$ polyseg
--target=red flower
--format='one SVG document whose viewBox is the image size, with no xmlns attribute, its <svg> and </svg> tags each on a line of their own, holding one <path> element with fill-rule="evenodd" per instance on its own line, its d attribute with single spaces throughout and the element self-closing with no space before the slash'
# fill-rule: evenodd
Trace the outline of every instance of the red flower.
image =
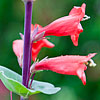
<svg viewBox="0 0 100 100">
<path fill-rule="evenodd" d="M 44 40 L 40 40 L 34 43 L 32 43 L 32 57 L 34 62 L 41 48 L 44 47 L 50 48 L 54 47 L 54 44 L 53 44 L 46 39 L 42 39 Z M 23 52 L 23 42 L 25 41 L 21 40 L 15 40 L 13 43 L 13 50 L 15 54 L 18 58 L 19 64 L 22 65 L 22 62 L 19 60 L 22 60 Z"/>
<path fill-rule="evenodd" d="M 43 39 L 32 43 L 32 58 L 34 62 L 35 60 L 36 59 L 38 54 L 42 47 L 53 48 L 54 46 L 54 44 L 53 44 L 46 39 Z M 13 40 L 13 50 L 18 59 L 19 65 L 22 66 L 22 62 L 23 52 L 23 45 L 24 41 L 22 40 L 15 40 L 14 42 Z M 35 26 L 31 24 L 31 35 L 33 33 L 34 29 L 38 26 L 39 29 L 43 27 L 37 24 L 35 24 Z M 21 34 L 22 39 L 23 39 L 24 36 Z"/>
<path fill-rule="evenodd" d="M 15 54 L 17 57 L 18 62 L 21 68 L 22 66 L 22 61 L 23 57 L 22 59 L 23 55 L 23 40 L 17 40 L 13 41 L 13 50 Z"/>
<path fill-rule="evenodd" d="M 35 60 L 36 59 L 39 52 L 42 47 L 53 48 L 54 46 L 54 44 L 53 44 L 46 39 L 45 39 L 38 41 L 32 44 L 32 58 L 34 62 Z"/>
<path fill-rule="evenodd" d="M 80 33 L 83 32 L 83 29 L 80 23 L 80 22 L 83 18 L 85 15 L 85 6 L 87 5 L 83 4 L 82 5 L 81 7 L 75 7 L 70 11 L 69 16 L 66 16 L 58 19 L 54 21 L 48 25 L 42 28 L 43 27 L 39 28 L 39 33 L 45 31 L 45 35 L 43 36 L 50 36 L 48 35 L 59 36 L 68 36 L 70 35 L 73 42 L 76 47 L 78 44 L 78 38 Z"/>
<path fill-rule="evenodd" d="M 21 58 L 23 55 L 23 40 L 17 40 L 13 41 L 13 50 L 15 54 L 18 58 Z"/>
<path fill-rule="evenodd" d="M 43 61 L 41 61 L 38 63 L 36 63 L 35 68 L 32 68 L 31 66 L 31 72 L 33 72 L 37 70 L 49 70 L 53 71 L 57 73 L 69 75 L 77 75 L 82 81 L 85 86 L 86 82 L 86 77 L 84 71 L 84 70 L 88 69 L 87 68 L 85 64 L 86 63 L 89 61 L 91 62 L 90 65 L 94 64 L 92 65 L 96 66 L 95 65 L 90 59 L 97 54 L 95 53 L 91 54 L 87 55 L 89 56 L 71 56 L 73 55 L 67 56 L 69 55 L 63 56 L 52 58 L 47 59 Z"/>
</svg>

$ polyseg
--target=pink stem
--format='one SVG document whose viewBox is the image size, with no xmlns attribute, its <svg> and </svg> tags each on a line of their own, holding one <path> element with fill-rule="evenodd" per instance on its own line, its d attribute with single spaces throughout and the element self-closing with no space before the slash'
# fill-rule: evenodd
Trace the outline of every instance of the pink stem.
<svg viewBox="0 0 100 100">
<path fill-rule="evenodd" d="M 12 100 L 12 91 L 10 91 L 10 96 L 11 100 Z"/>
</svg>

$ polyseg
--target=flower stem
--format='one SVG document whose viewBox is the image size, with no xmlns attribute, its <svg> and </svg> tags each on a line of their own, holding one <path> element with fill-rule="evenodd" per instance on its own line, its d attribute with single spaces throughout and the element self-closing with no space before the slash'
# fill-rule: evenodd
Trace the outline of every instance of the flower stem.
<svg viewBox="0 0 100 100">
<path fill-rule="evenodd" d="M 30 63 L 29 65 L 30 61 L 29 62 L 30 58 L 30 39 L 31 27 L 32 13 L 32 8 L 33 2 L 29 0 L 30 1 L 27 0 L 27 2 L 25 2 L 25 18 L 24 33 L 24 45 L 23 56 L 23 60 L 22 75 L 22 84 L 26 87 L 28 88 L 28 83 L 29 69 L 30 65 L 29 67 Z M 21 100 L 25 100 L 25 99 L 21 97 Z"/>
<path fill-rule="evenodd" d="M 29 55 L 30 59 L 29 57 L 29 62 L 28 75 L 28 84 L 29 82 L 31 73 L 30 72 L 31 63 L 32 53 L 32 42 L 30 45 L 30 50 Z"/>
<path fill-rule="evenodd" d="M 36 74 L 35 72 L 32 76 L 32 77 L 29 87 L 31 88 L 32 83 L 35 75 Z"/>
<path fill-rule="evenodd" d="M 12 91 L 10 91 L 10 99 L 12 100 Z"/>
<path fill-rule="evenodd" d="M 28 100 L 28 98 L 25 98 L 21 97 L 21 100 Z"/>
<path fill-rule="evenodd" d="M 32 10 L 32 2 L 26 2 L 25 5 L 25 20 L 24 33 L 24 47 L 23 60 L 23 64 L 22 77 L 23 78 L 22 81 L 23 85 L 25 85 L 28 89 L 28 81 L 27 83 L 28 76 L 28 72 L 27 74 L 29 66 L 29 62 L 30 56 L 29 58 L 30 52 L 30 38 L 31 28 L 31 24 Z"/>
</svg>

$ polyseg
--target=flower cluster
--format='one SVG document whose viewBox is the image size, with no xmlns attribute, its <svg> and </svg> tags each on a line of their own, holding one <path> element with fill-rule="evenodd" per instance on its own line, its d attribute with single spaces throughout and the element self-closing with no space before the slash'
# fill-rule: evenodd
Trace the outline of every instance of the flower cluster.
<svg viewBox="0 0 100 100">
<path fill-rule="evenodd" d="M 43 59 L 42 61 L 38 62 L 36 62 L 37 56 L 42 47 L 53 48 L 54 46 L 54 44 L 53 44 L 47 40 L 46 36 L 51 36 L 49 35 L 58 36 L 70 36 L 72 41 L 75 46 L 78 46 L 78 41 L 79 35 L 82 31 L 83 33 L 83 29 L 80 23 L 84 18 L 85 16 L 85 9 L 86 5 L 84 4 L 83 3 L 81 7 L 77 7 L 75 6 L 70 12 L 68 16 L 65 16 L 54 21 L 48 25 L 44 27 L 41 26 L 37 24 L 33 25 L 31 25 L 31 43 L 30 43 L 32 50 L 31 49 L 32 57 L 32 58 L 34 62 L 33 66 L 31 66 L 30 71 L 30 73 L 33 73 L 39 70 L 49 70 L 53 71 L 57 73 L 69 75 L 77 75 L 82 81 L 85 86 L 86 82 L 86 77 L 84 72 L 87 68 L 86 64 L 87 64 L 88 60 L 90 62 L 89 65 L 91 66 L 95 66 L 95 63 L 90 59 L 96 55 L 96 53 L 90 54 L 88 56 L 70 55 L 55 57 L 56 58 Z M 23 53 L 23 38 L 22 39 L 22 40 L 15 40 L 13 43 L 13 50 L 18 59 L 19 64 L 22 68 Z M 21 36 L 22 38 L 24 36 L 22 34 Z M 33 34 L 36 33 L 35 35 Z M 37 28 L 37 32 L 36 30 Z"/>
</svg>

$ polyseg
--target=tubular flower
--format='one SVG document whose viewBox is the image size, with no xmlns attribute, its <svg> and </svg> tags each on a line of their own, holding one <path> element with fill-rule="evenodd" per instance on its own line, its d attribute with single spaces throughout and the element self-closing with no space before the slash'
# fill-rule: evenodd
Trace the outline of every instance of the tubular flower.
<svg viewBox="0 0 100 100">
<path fill-rule="evenodd" d="M 58 19 L 54 21 L 48 25 L 42 28 L 39 28 L 39 33 L 45 31 L 45 35 L 43 36 L 50 36 L 48 35 L 59 36 L 71 36 L 71 38 L 73 42 L 73 43 L 76 47 L 78 44 L 78 38 L 80 33 L 83 32 L 83 29 L 80 23 L 80 22 L 83 18 L 85 15 L 85 9 L 86 5 L 84 4 L 83 3 L 81 7 L 75 7 L 70 11 L 69 16 L 66 16 Z"/>
<path fill-rule="evenodd" d="M 53 48 L 54 46 L 54 44 L 53 44 L 46 39 L 44 39 L 34 42 L 32 42 L 32 58 L 34 62 L 35 60 L 36 59 L 38 54 L 42 47 Z M 23 52 L 23 46 L 24 40 L 23 42 L 24 35 L 20 33 L 22 40 L 17 40 L 13 41 L 13 50 L 18 59 L 19 65 L 22 66 L 22 62 Z M 34 25 L 36 26 L 32 25 L 31 26 L 31 35 L 33 33 L 35 28 L 38 26 L 39 29 L 43 27 L 37 24 Z M 40 32 L 40 34 L 41 34 L 41 33 Z"/>
<path fill-rule="evenodd" d="M 13 50 L 16 56 L 20 58 L 23 54 L 23 40 L 16 40 L 14 41 L 13 42 Z"/>
<path fill-rule="evenodd" d="M 13 41 L 13 50 L 14 52 L 17 57 L 19 65 L 22 66 L 22 62 L 23 52 L 23 40 L 17 40 Z"/>
<path fill-rule="evenodd" d="M 32 58 L 34 62 L 38 54 L 42 47 L 53 48 L 54 46 L 54 44 L 53 44 L 46 39 L 42 39 L 44 40 L 40 40 L 34 43 L 32 43 Z M 23 51 L 23 45 L 24 41 L 22 40 L 17 40 L 13 41 L 13 50 L 15 54 L 18 58 L 19 65 L 21 66 L 22 64 L 21 59 L 22 61 Z"/>
<path fill-rule="evenodd" d="M 34 62 L 35 60 L 36 59 L 38 54 L 42 47 L 53 48 L 54 46 L 54 44 L 53 44 L 46 39 L 42 39 L 44 40 L 40 40 L 32 44 L 32 58 Z"/>
<path fill-rule="evenodd" d="M 37 62 L 35 66 L 35 68 L 30 67 L 32 68 L 29 70 L 32 72 L 39 70 L 49 70 L 53 71 L 57 73 L 69 75 L 77 75 L 82 81 L 85 86 L 86 82 L 86 77 L 84 72 L 87 68 L 88 67 L 84 64 L 87 64 L 88 60 L 90 63 L 89 65 L 91 66 L 95 66 L 96 65 L 91 58 L 97 54 L 95 53 L 92 54 L 87 55 L 89 56 L 74 56 L 70 55 L 69 57 L 69 55 L 63 56 L 52 58 L 47 59 L 43 61 Z"/>
</svg>

